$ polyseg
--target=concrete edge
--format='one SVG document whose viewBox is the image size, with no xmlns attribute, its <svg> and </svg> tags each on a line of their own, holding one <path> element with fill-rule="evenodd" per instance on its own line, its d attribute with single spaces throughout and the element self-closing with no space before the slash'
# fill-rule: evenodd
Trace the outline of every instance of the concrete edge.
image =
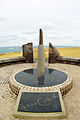
<svg viewBox="0 0 80 120">
<path fill-rule="evenodd" d="M 4 66 L 14 64 L 22 63 L 26 62 L 26 58 L 21 56 L 22 57 L 16 57 L 8 58 L 0 59 L 0 66 Z M 56 63 L 69 64 L 73 65 L 77 65 L 80 66 L 80 58 L 67 57 L 61 56 L 61 57 L 56 59 Z M 48 64 L 52 64 L 54 63 L 50 63 Z M 34 59 L 34 61 L 35 61 L 35 60 Z"/>
</svg>

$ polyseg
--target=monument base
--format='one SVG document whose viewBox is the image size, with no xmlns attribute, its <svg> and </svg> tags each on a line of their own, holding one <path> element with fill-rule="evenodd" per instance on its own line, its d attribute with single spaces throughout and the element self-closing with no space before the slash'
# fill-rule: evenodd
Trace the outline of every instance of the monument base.
<svg viewBox="0 0 80 120">
<path fill-rule="evenodd" d="M 13 115 L 16 117 L 26 118 L 27 119 L 45 119 L 43 118 L 48 119 L 62 119 L 66 117 L 66 114 L 62 98 L 61 94 L 59 89 L 54 89 L 53 91 L 41 92 L 39 92 L 35 91 L 35 92 L 23 90 L 20 91 L 19 94 L 16 105 L 14 111 Z"/>
</svg>

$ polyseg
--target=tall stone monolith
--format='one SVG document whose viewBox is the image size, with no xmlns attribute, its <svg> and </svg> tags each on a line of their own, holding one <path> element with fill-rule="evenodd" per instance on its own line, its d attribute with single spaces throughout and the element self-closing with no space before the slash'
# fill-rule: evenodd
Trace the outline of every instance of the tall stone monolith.
<svg viewBox="0 0 80 120">
<path fill-rule="evenodd" d="M 37 65 L 38 75 L 44 75 L 45 73 L 45 64 L 44 57 L 44 53 L 43 40 L 43 33 L 41 28 L 40 30 L 39 40 L 38 53 L 38 61 Z"/>
</svg>

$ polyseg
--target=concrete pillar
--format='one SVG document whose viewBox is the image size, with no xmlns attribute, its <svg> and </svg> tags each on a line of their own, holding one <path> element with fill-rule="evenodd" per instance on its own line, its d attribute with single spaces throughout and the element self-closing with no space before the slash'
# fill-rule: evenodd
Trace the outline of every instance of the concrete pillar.
<svg viewBox="0 0 80 120">
<path fill-rule="evenodd" d="M 44 53 L 43 40 L 43 36 L 42 29 L 40 29 L 39 43 L 38 50 L 38 61 L 37 65 L 38 75 L 44 75 L 45 73 L 45 64 L 44 57 Z"/>
</svg>

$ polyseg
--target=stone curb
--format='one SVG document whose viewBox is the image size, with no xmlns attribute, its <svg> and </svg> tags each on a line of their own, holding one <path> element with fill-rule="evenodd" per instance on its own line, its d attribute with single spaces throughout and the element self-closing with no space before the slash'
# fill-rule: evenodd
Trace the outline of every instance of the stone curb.
<svg viewBox="0 0 80 120">
<path fill-rule="evenodd" d="M 25 62 L 25 60 L 26 62 L 25 57 L 15 57 L 13 58 L 8 58 L 0 59 L 0 66 L 3 66 L 13 64 L 15 63 L 16 64 L 21 62 Z"/>
<path fill-rule="evenodd" d="M 8 58 L 0 59 L 0 66 L 10 65 L 13 64 L 22 63 L 26 62 L 26 58 L 24 57 L 16 57 L 12 58 Z M 62 56 L 59 58 L 57 58 L 56 63 L 70 64 L 73 65 L 79 65 L 80 67 L 80 58 L 66 57 Z M 51 64 L 53 64 L 52 62 Z M 34 61 L 35 61 L 35 60 L 34 59 Z M 49 64 L 50 64 L 50 63 L 49 62 Z"/>
<path fill-rule="evenodd" d="M 80 58 L 67 57 L 62 56 L 59 58 L 57 58 L 56 62 L 59 63 L 68 64 L 75 65 L 79 65 L 80 67 Z"/>
</svg>

